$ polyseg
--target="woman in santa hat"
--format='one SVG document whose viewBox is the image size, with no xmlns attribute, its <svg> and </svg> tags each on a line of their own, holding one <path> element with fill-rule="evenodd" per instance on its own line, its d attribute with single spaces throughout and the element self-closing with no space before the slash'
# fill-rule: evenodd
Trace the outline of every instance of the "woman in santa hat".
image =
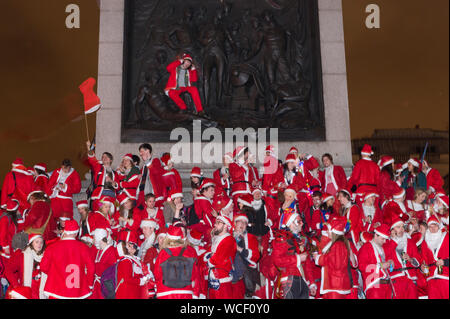
<svg viewBox="0 0 450 319">
<path fill-rule="evenodd" d="M 140 173 L 139 168 L 134 165 L 133 162 L 132 154 L 126 154 L 123 158 L 120 166 L 118 169 L 121 174 L 118 178 L 119 182 L 114 182 L 114 189 L 120 188 L 120 192 L 125 194 L 132 199 L 136 200 L 137 189 L 139 185 L 139 177 Z"/>
<path fill-rule="evenodd" d="M 217 194 L 222 194 L 222 193 L 227 196 L 231 196 L 231 183 L 229 171 L 229 165 L 233 162 L 233 158 L 232 153 L 229 152 L 224 155 L 223 160 L 223 166 L 215 171 L 214 171 L 213 175 L 213 179 L 216 185 L 216 188 Z"/>
<path fill-rule="evenodd" d="M 101 292 L 101 284 L 100 280 L 102 275 L 105 270 L 116 263 L 118 258 L 117 252 L 113 245 L 112 246 L 113 242 L 107 230 L 101 228 L 97 228 L 94 232 L 94 244 L 97 249 L 97 253 L 95 257 L 95 278 L 94 282 L 93 293 L 89 299 L 104 299 L 104 298 Z"/>
<path fill-rule="evenodd" d="M 117 200 L 119 203 L 119 210 L 116 211 L 113 217 L 113 219 L 117 222 L 119 226 L 119 230 L 128 230 L 136 232 L 140 231 L 141 216 L 139 213 L 135 213 L 136 211 L 135 209 L 136 201 L 129 197 L 124 193 L 122 193 L 117 196 Z"/>
<path fill-rule="evenodd" d="M 30 234 L 28 237 L 28 245 L 23 251 L 18 250 L 14 253 L 9 262 L 5 273 L 10 285 L 10 290 L 20 286 L 31 287 L 31 299 L 39 299 L 39 290 L 41 275 L 40 267 L 39 265 L 42 259 L 45 248 L 44 240 L 40 234 Z"/>
<path fill-rule="evenodd" d="M 199 167 L 193 167 L 191 171 L 190 178 L 192 191 L 193 199 L 200 195 L 200 187 L 203 181 L 204 177 L 203 178 L 203 173 Z"/>
<path fill-rule="evenodd" d="M 427 194 L 425 190 L 421 188 L 417 188 L 415 191 L 414 198 L 413 200 L 406 200 L 406 206 L 410 214 L 411 214 L 411 218 L 410 222 L 417 224 L 421 222 L 426 221 L 428 216 L 427 215 L 428 205 L 426 204 Z"/>
<path fill-rule="evenodd" d="M 348 241 L 345 237 L 345 228 L 347 220 L 343 217 L 338 217 L 331 220 L 331 241 L 322 249 L 321 253 L 314 253 L 314 258 L 317 265 L 322 267 L 321 270 L 321 280 L 320 293 L 324 299 L 347 299 L 347 295 L 351 294 L 352 284 L 352 276 L 349 270 L 351 262 L 355 268 L 357 265 L 355 256 L 353 254 Z"/>
<path fill-rule="evenodd" d="M 169 195 L 171 191 L 180 190 L 182 189 L 182 180 L 180 175 L 178 171 L 174 167 L 174 163 L 171 158 L 171 153 L 164 153 L 161 158 L 162 165 L 164 169 L 164 173 L 162 175 L 162 181 L 164 185 L 163 192 L 164 200 L 166 200 Z"/>
<path fill-rule="evenodd" d="M 427 190 L 427 180 L 425 175 L 422 171 L 422 163 L 418 159 L 414 158 L 410 158 L 407 163 L 407 170 L 403 171 L 401 177 L 402 175 L 403 181 L 401 187 L 406 190 L 406 200 L 413 200 L 414 198 L 415 190 L 419 187 Z"/>
<path fill-rule="evenodd" d="M 397 189 L 398 185 L 395 180 L 394 167 L 394 158 L 387 155 L 383 155 L 378 162 L 378 165 L 380 169 L 380 176 L 378 186 L 378 194 L 380 194 L 380 198 L 379 200 L 381 203 L 391 198 Z"/>
<path fill-rule="evenodd" d="M 144 295 L 144 291 L 143 287 L 149 282 L 152 276 L 151 274 L 145 274 L 140 260 L 137 256 L 138 252 L 138 238 L 135 232 L 123 231 L 119 235 L 119 241 L 118 245 L 122 246 L 123 255 L 120 259 L 117 269 L 116 299 L 142 299 Z"/>
<path fill-rule="evenodd" d="M 49 177 L 46 171 L 48 166 L 44 163 L 40 163 L 35 165 L 34 166 L 35 175 L 34 184 L 34 189 L 37 190 L 44 192 L 46 191 L 48 182 L 49 181 Z"/>
<path fill-rule="evenodd" d="M 299 214 L 298 204 L 297 199 L 297 193 L 295 189 L 291 186 L 290 186 L 284 190 L 284 200 L 282 206 L 281 205 L 279 216 L 280 216 L 279 221 L 280 225 L 282 224 L 284 217 L 286 214 L 295 213 Z"/>
</svg>

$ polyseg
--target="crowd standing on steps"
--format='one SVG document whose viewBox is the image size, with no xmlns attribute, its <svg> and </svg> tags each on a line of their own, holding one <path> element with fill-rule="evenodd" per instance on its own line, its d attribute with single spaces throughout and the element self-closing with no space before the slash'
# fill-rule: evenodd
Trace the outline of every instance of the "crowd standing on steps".
<svg viewBox="0 0 450 319">
<path fill-rule="evenodd" d="M 190 175 L 193 204 L 188 206 L 183 203 L 183 184 L 169 153 L 156 157 L 150 144 L 142 144 L 137 151 L 139 155 L 125 154 L 115 169 L 112 153 L 104 152 L 99 159 L 87 141 L 86 164 L 90 166 L 93 179 L 86 199 L 75 203 L 80 215 L 79 223 L 73 219 L 73 195 L 81 191 L 81 178 L 68 159 L 63 160 L 60 168 L 48 173 L 45 162 L 27 168 L 20 157 L 14 161 L 1 189 L 0 258 L 1 297 L 11 299 L 306 299 L 449 299 L 449 198 L 443 189 L 443 178 L 426 161 L 412 158 L 406 163 L 395 163 L 391 156 L 383 155 L 377 163 L 372 160 L 371 145 L 365 145 L 348 179 L 342 167 L 334 164 L 332 155 L 326 153 L 319 159 L 309 154 L 301 153 L 293 146 L 283 159 L 276 158 L 273 145 L 267 146 L 263 168 L 254 167 L 248 147 L 239 147 L 224 156 L 223 163 L 211 177 L 204 176 L 201 167 L 193 167 Z"/>
</svg>

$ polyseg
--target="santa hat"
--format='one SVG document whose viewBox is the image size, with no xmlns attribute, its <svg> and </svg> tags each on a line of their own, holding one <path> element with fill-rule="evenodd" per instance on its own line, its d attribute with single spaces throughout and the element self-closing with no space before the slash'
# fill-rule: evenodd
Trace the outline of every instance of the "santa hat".
<svg viewBox="0 0 450 319">
<path fill-rule="evenodd" d="M 291 153 L 289 153 L 286 157 L 285 161 L 286 163 L 291 162 L 295 163 L 297 158 L 295 154 Z"/>
<path fill-rule="evenodd" d="M 399 163 L 398 163 L 396 164 L 395 165 L 395 171 L 398 175 L 399 174 L 404 170 L 404 168 L 403 164 Z"/>
<path fill-rule="evenodd" d="M 164 166 L 166 166 L 171 162 L 172 162 L 170 153 L 165 153 L 161 158 L 161 162 L 162 162 Z"/>
<path fill-rule="evenodd" d="M 205 178 L 201 184 L 200 186 L 200 190 L 202 190 L 206 188 L 211 186 L 215 186 L 215 184 L 213 180 L 209 178 Z"/>
<path fill-rule="evenodd" d="M 64 233 L 64 234 L 71 235 L 73 235 L 78 234 L 79 230 L 79 226 L 77 222 L 75 220 L 71 219 L 72 220 L 68 220 L 65 222 Z"/>
<path fill-rule="evenodd" d="M 380 169 L 390 164 L 394 163 L 394 158 L 390 156 L 386 155 L 383 155 L 378 162 L 378 167 L 379 165 Z"/>
<path fill-rule="evenodd" d="M 449 207 L 449 197 L 446 195 L 442 194 L 438 194 L 437 199 L 442 202 L 442 203 L 445 207 L 447 210 Z"/>
<path fill-rule="evenodd" d="M 363 199 L 364 201 L 370 198 L 371 197 L 378 197 L 379 195 L 377 193 L 373 192 L 368 192 L 364 194 L 364 199 Z"/>
<path fill-rule="evenodd" d="M 370 156 L 374 154 L 373 150 L 372 152 L 372 148 L 369 144 L 365 144 L 362 149 L 361 151 L 361 155 Z"/>
<path fill-rule="evenodd" d="M 364 243 L 368 242 L 372 240 L 374 236 L 372 233 L 365 231 L 364 231 L 360 233 L 360 239 L 362 243 Z"/>
<path fill-rule="evenodd" d="M 20 166 L 24 166 L 24 163 L 22 158 L 16 158 L 12 163 L 12 167 L 15 168 Z"/>
<path fill-rule="evenodd" d="M 182 56 L 183 61 L 184 60 L 188 60 L 192 62 L 193 62 L 193 60 L 191 56 L 192 55 L 190 55 L 186 53 L 185 52 Z"/>
<path fill-rule="evenodd" d="M 242 154 L 243 156 L 244 150 L 245 152 L 246 147 L 242 146 L 238 146 L 233 152 L 233 158 L 236 159 L 240 157 Z"/>
<path fill-rule="evenodd" d="M 274 146 L 272 145 L 268 145 L 265 150 L 266 154 L 268 152 L 272 154 L 274 153 Z"/>
<path fill-rule="evenodd" d="M 129 154 L 124 155 L 122 159 L 129 159 L 132 163 L 133 161 L 133 155 L 131 153 L 127 153 Z"/>
<path fill-rule="evenodd" d="M 60 220 L 67 221 L 72 219 L 73 212 L 70 212 L 64 211 L 62 212 L 61 213 L 61 214 L 59 218 Z"/>
<path fill-rule="evenodd" d="M 334 199 L 334 196 L 330 194 L 326 193 L 323 193 L 322 196 L 322 202 L 325 203 L 329 200 L 332 199 Z"/>
<path fill-rule="evenodd" d="M 233 224 L 237 224 L 235 223 L 240 220 L 245 221 L 248 225 L 249 221 L 248 217 L 244 214 L 236 214 L 233 219 Z"/>
<path fill-rule="evenodd" d="M 252 194 L 253 196 L 256 192 L 260 192 L 262 195 L 263 192 L 261 188 L 259 187 L 255 187 L 254 189 L 253 187 Z"/>
<path fill-rule="evenodd" d="M 415 232 L 411 234 L 411 238 L 416 245 L 416 246 L 420 246 L 422 244 L 424 237 L 421 232 Z"/>
<path fill-rule="evenodd" d="M 336 217 L 338 218 L 334 218 L 330 221 L 331 231 L 331 232 L 336 234 L 339 235 L 344 235 L 345 233 L 345 229 L 347 221 L 346 218 L 342 218 Z"/>
<path fill-rule="evenodd" d="M 196 177 L 200 178 L 204 175 L 203 174 L 201 170 L 201 168 L 197 167 L 193 167 L 191 171 L 190 177 Z"/>
<path fill-rule="evenodd" d="M 44 163 L 39 163 L 35 165 L 34 164 L 34 169 L 38 169 L 44 172 L 46 172 L 47 169 L 47 165 Z"/>
<path fill-rule="evenodd" d="M 19 202 L 15 199 L 11 199 L 7 201 L 6 210 L 11 212 L 13 211 L 17 211 L 19 207 Z"/>
<path fill-rule="evenodd" d="M 224 196 L 217 196 L 214 200 L 212 205 L 214 210 L 219 213 L 222 209 L 226 209 L 230 207 L 233 202 L 228 196 L 222 195 Z"/>
<path fill-rule="evenodd" d="M 311 156 L 306 162 L 306 169 L 307 167 L 308 171 L 311 171 L 319 167 L 320 167 L 320 165 L 316 158 L 313 156 Z"/>
<path fill-rule="evenodd" d="M 427 225 L 429 226 L 433 224 L 435 224 L 439 226 L 440 226 L 440 223 L 438 219 L 435 215 L 433 215 L 429 217 L 427 221 Z"/>
<path fill-rule="evenodd" d="M 153 228 L 157 230 L 159 229 L 159 225 L 155 219 L 151 218 L 149 219 L 144 219 L 141 221 L 140 228 L 147 227 Z"/>
<path fill-rule="evenodd" d="M 168 238 L 172 240 L 184 240 L 185 238 L 185 236 L 181 227 L 173 226 L 175 225 L 170 225 L 167 232 L 167 238 Z"/>
<path fill-rule="evenodd" d="M 29 234 L 28 237 L 28 244 L 31 244 L 35 239 L 39 238 L 43 238 L 42 235 L 33 233 L 31 234 Z"/>
<path fill-rule="evenodd" d="M 89 207 L 88 202 L 87 200 L 81 200 L 76 203 L 77 208 L 81 208 L 85 207 L 87 208 Z"/>
<path fill-rule="evenodd" d="M 198 246 L 202 244 L 201 238 L 202 240 L 203 235 L 202 233 L 195 229 L 192 229 L 188 232 L 187 239 L 192 245 Z"/>
<path fill-rule="evenodd" d="M 94 239 L 93 236 L 89 235 L 90 234 L 87 234 L 83 235 L 81 238 L 80 236 L 80 240 L 81 240 L 88 243 L 92 244 L 94 243 Z"/>
<path fill-rule="evenodd" d="M 137 245 L 138 237 L 138 236 L 135 231 L 123 230 L 118 234 L 118 241 L 122 241 L 132 243 Z"/>
<path fill-rule="evenodd" d="M 110 205 L 110 209 L 111 213 L 113 213 L 115 209 L 115 208 L 114 204 L 115 200 L 109 196 L 104 196 L 100 199 L 99 203 L 99 207 L 103 206 L 103 204 L 108 204 Z"/>
<path fill-rule="evenodd" d="M 22 286 L 18 286 L 18 287 L 13 288 L 8 292 L 7 299 L 32 299 L 32 292 L 31 287 Z"/>
<path fill-rule="evenodd" d="M 176 198 L 183 198 L 183 193 L 179 190 L 174 189 L 169 192 L 168 200 L 172 201 Z"/>
<path fill-rule="evenodd" d="M 352 194 L 350 190 L 346 188 L 342 188 L 341 190 L 340 188 L 340 192 L 343 192 L 349 195 L 350 198 L 352 198 Z"/>
<path fill-rule="evenodd" d="M 28 194 L 27 198 L 27 202 L 29 202 L 32 195 L 39 193 L 44 194 L 45 197 L 47 195 L 44 192 L 44 191 L 37 189 L 35 190 L 34 190 Z"/>
<path fill-rule="evenodd" d="M 95 79 L 91 77 L 90 77 L 84 81 L 79 87 L 79 89 L 83 96 L 84 106 L 85 110 L 85 114 L 89 114 L 98 111 L 101 107 L 101 102 L 99 98 L 96 94 L 93 89 L 96 83 Z"/>
<path fill-rule="evenodd" d="M 419 160 L 416 158 L 410 158 L 407 163 L 409 163 L 416 167 L 420 168 L 421 164 Z"/>
<path fill-rule="evenodd" d="M 119 203 L 119 206 L 121 206 L 126 203 L 126 201 L 130 199 L 125 192 L 123 192 L 118 195 L 117 196 L 116 198 Z"/>
<path fill-rule="evenodd" d="M 227 152 L 226 154 L 225 152 L 224 158 L 227 158 L 231 161 L 233 161 L 233 154 L 231 152 Z"/>
<path fill-rule="evenodd" d="M 292 223 L 293 222 L 300 216 L 298 213 L 292 212 L 287 212 L 289 213 L 285 213 L 281 221 L 280 222 L 280 228 L 282 228 L 284 226 L 289 227 Z"/>
<path fill-rule="evenodd" d="M 233 230 L 233 225 L 231 221 L 228 217 L 221 215 L 220 215 L 215 219 L 218 220 L 224 223 L 228 228 L 231 233 Z"/>
<path fill-rule="evenodd" d="M 401 199 L 405 194 L 405 189 L 398 187 L 397 191 L 392 195 L 394 196 L 392 196 L 394 200 L 397 199 Z"/>
<path fill-rule="evenodd" d="M 291 193 L 295 196 L 293 197 L 296 198 L 297 193 L 296 189 L 292 186 L 288 186 L 284 191 L 284 193 Z"/>
<path fill-rule="evenodd" d="M 289 151 L 289 154 L 295 154 L 293 155 L 298 154 L 298 149 L 296 147 L 292 146 Z"/>
<path fill-rule="evenodd" d="M 252 204 L 253 198 L 254 197 L 248 194 L 244 194 L 240 196 L 239 196 L 237 200 L 237 202 L 243 204 L 245 206 L 252 207 L 251 202 Z"/>
<path fill-rule="evenodd" d="M 27 167 L 27 172 L 33 175 L 35 172 L 33 167 Z"/>
<path fill-rule="evenodd" d="M 95 241 L 98 242 L 99 242 L 105 238 L 109 237 L 108 236 L 108 231 L 106 229 L 102 228 L 96 228 L 93 233 Z"/>
<path fill-rule="evenodd" d="M 374 233 L 386 239 L 389 239 L 390 237 L 390 230 L 388 225 L 384 224 L 381 225 L 375 229 Z"/>
<path fill-rule="evenodd" d="M 397 226 L 402 225 L 404 225 L 404 222 L 399 218 L 401 217 L 395 216 L 392 222 L 390 229 L 391 230 Z"/>
</svg>

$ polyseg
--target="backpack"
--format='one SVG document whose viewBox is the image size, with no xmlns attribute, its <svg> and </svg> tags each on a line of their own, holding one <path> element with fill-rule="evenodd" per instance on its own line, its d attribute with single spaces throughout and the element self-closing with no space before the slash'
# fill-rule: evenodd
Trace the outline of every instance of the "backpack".
<svg viewBox="0 0 450 319">
<path fill-rule="evenodd" d="M 116 297 L 117 281 L 117 270 L 120 260 L 113 265 L 107 268 L 103 273 L 100 280 L 101 288 L 101 292 L 104 298 L 107 299 L 115 299 Z"/>
<path fill-rule="evenodd" d="M 195 262 L 195 259 L 182 256 L 186 248 L 185 246 L 177 257 L 173 255 L 170 249 L 166 248 L 164 250 L 171 256 L 165 261 L 161 264 L 163 275 L 163 285 L 172 288 L 184 288 L 192 284 L 192 276 L 193 266 Z"/>
<path fill-rule="evenodd" d="M 191 206 L 186 207 L 185 214 L 185 218 L 187 226 L 191 226 L 199 223 L 200 221 L 196 212 L 195 211 L 194 204 L 190 205 Z"/>
</svg>

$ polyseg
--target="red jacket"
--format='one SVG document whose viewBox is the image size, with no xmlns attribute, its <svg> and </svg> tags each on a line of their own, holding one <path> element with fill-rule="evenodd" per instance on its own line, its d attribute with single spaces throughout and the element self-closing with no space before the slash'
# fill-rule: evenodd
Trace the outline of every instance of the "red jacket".
<svg viewBox="0 0 450 319">
<path fill-rule="evenodd" d="M 47 190 L 47 194 L 51 199 L 55 198 L 62 199 L 67 199 L 72 200 L 73 194 L 78 194 L 81 190 L 81 180 L 79 175 L 77 171 L 72 168 L 68 176 L 64 182 L 64 188 L 61 190 L 55 190 L 55 188 L 61 180 L 60 174 L 61 168 L 55 170 L 52 175 L 48 183 Z"/>
<path fill-rule="evenodd" d="M 384 206 L 383 213 L 383 222 L 388 225 L 391 225 L 396 218 L 397 217 L 398 217 L 405 222 L 409 220 L 408 210 L 405 205 L 401 205 L 395 201 L 391 200 Z"/>
<path fill-rule="evenodd" d="M 164 198 L 164 202 L 166 200 L 171 190 L 172 191 L 177 191 L 182 192 L 182 181 L 179 173 L 176 169 L 172 169 L 169 171 L 165 171 L 162 175 L 162 180 L 164 184 L 163 194 Z"/>
<path fill-rule="evenodd" d="M 434 253 L 428 246 L 426 242 L 426 237 L 421 244 L 422 257 L 426 264 L 430 265 L 434 263 L 439 259 L 449 259 L 449 236 L 448 232 L 442 231 L 442 237 L 440 243 Z M 449 280 L 449 267 L 444 266 L 442 274 L 439 274 L 436 265 L 431 265 L 429 269 L 430 274 L 427 278 L 427 282 L 428 281 L 435 278 L 440 279 Z"/>
<path fill-rule="evenodd" d="M 28 172 L 24 166 L 21 166 L 14 168 L 6 174 L 1 191 L 1 207 L 6 208 L 7 201 L 10 199 L 17 199 L 19 203 L 22 210 L 25 208 L 29 208 L 29 204 L 27 202 L 27 197 L 30 192 L 33 191 L 34 184 L 34 180 L 32 175 Z"/>
<path fill-rule="evenodd" d="M 106 181 L 107 172 L 105 166 L 99 161 L 97 159 L 94 155 L 89 155 L 88 153 L 88 157 L 87 161 L 92 170 L 96 187 L 93 191 L 92 196 L 91 194 L 91 199 L 95 200 L 96 199 L 100 199 L 102 192 L 103 192 Z M 119 183 L 119 176 L 116 172 L 112 171 L 113 178 L 112 178 L 115 182 Z"/>
<path fill-rule="evenodd" d="M 366 219 L 366 215 L 364 211 L 364 202 L 357 206 L 359 206 L 361 214 L 363 227 L 363 230 L 368 232 L 372 232 L 376 229 L 375 228 L 382 224 L 383 224 L 383 213 L 381 209 L 380 209 L 378 205 L 374 205 L 375 211 L 374 215 L 372 218 L 372 223 L 368 223 L 364 220 Z"/>
<path fill-rule="evenodd" d="M 267 192 L 268 192 L 273 188 L 277 189 L 278 185 L 284 180 L 283 174 L 283 170 L 282 166 L 277 159 L 273 156 L 266 156 L 264 160 L 264 168 L 262 180 L 262 189 Z"/>
<path fill-rule="evenodd" d="M 212 206 L 212 202 L 207 198 L 203 196 L 199 196 L 195 198 L 194 203 L 195 212 L 200 220 L 200 222 L 210 228 L 214 227 L 215 219 L 216 218 L 212 215 L 212 211 L 214 210 Z"/>
<path fill-rule="evenodd" d="M 136 257 L 125 255 L 119 261 L 117 273 L 116 299 L 141 299 L 144 293 L 143 286 L 140 285 L 142 276 L 143 278 L 143 271 L 141 263 Z"/>
<path fill-rule="evenodd" d="M 327 184 L 332 183 L 338 192 L 341 189 L 345 189 L 347 185 L 347 178 L 344 170 L 341 166 L 333 165 L 331 169 L 332 171 L 332 176 L 333 178 L 329 180 L 326 177 L 326 169 L 322 170 L 324 171 L 319 171 L 319 178 L 322 188 L 322 192 L 326 192 L 326 190 Z M 336 194 L 332 194 L 330 195 L 334 195 Z"/>
<path fill-rule="evenodd" d="M 15 225 L 10 216 L 8 216 L 6 212 L 1 212 L 0 215 L 0 247 L 3 249 L 0 249 L 0 256 L 9 259 L 12 252 L 12 249 L 11 244 L 13 236 L 17 233 L 18 229 L 19 228 Z M 3 250 L 9 248 L 10 254 L 8 254 Z"/>
<path fill-rule="evenodd" d="M 231 193 L 233 197 L 237 195 L 246 194 L 251 194 L 250 174 L 251 174 L 249 166 L 242 166 L 236 163 L 231 163 L 229 166 L 230 178 L 232 182 L 232 193 Z"/>
<path fill-rule="evenodd" d="M 346 233 L 347 238 L 351 241 L 351 246 L 355 255 L 359 247 L 358 244 L 360 240 L 360 235 L 364 228 L 363 223 L 363 214 L 357 205 L 352 205 L 351 207 L 345 210 L 345 216 L 350 223 L 350 228 L 347 234 Z"/>
<path fill-rule="evenodd" d="M 406 277 L 412 280 L 417 281 L 417 273 L 421 269 L 410 269 L 402 271 L 396 270 L 395 269 L 399 269 L 407 267 L 414 268 L 413 264 L 409 261 L 404 264 L 401 257 L 398 253 L 396 249 L 398 245 L 394 240 L 388 240 L 383 246 L 386 256 L 386 260 L 393 260 L 394 264 L 394 269 L 390 274 L 391 280 L 400 277 Z M 407 243 L 406 252 L 411 259 L 415 259 L 418 265 L 422 264 L 423 259 L 418 250 L 416 244 L 412 239 L 408 238 Z"/>
<path fill-rule="evenodd" d="M 101 213 L 97 211 L 96 212 L 90 213 L 88 217 L 87 224 L 91 235 L 93 235 L 94 231 L 98 228 L 102 228 L 107 230 L 112 231 L 111 226 L 111 219 L 108 214 L 107 218 Z"/>
<path fill-rule="evenodd" d="M 139 185 L 144 184 L 144 182 L 142 179 L 144 175 L 144 170 L 146 166 L 148 171 L 147 178 L 150 182 L 152 186 L 153 193 L 156 197 L 156 205 L 158 206 L 163 203 L 164 197 L 164 183 L 162 177 L 162 175 L 167 172 L 163 168 L 160 159 L 153 157 L 150 161 L 141 168 L 140 177 L 138 185 L 138 191 L 137 195 L 138 199 L 138 204 L 144 203 L 144 196 L 145 198 L 144 192 L 139 190 Z"/>
<path fill-rule="evenodd" d="M 165 91 L 166 95 L 168 95 L 170 90 L 179 88 L 178 87 L 178 69 L 179 67 L 183 62 L 182 58 L 173 62 L 167 66 L 167 70 L 170 74 L 169 79 L 166 85 Z M 191 84 L 198 81 L 198 76 L 196 68 L 192 65 L 192 66 L 188 71 L 188 77 L 187 86 L 189 87 L 193 85 Z"/>
<path fill-rule="evenodd" d="M 380 196 L 379 200 L 382 204 L 385 200 L 390 200 L 392 197 L 397 191 L 400 185 L 399 185 L 394 181 L 390 179 L 389 173 L 385 171 L 381 171 L 380 173 L 380 177 L 377 191 Z"/>
<path fill-rule="evenodd" d="M 45 175 L 41 174 L 36 177 L 34 181 L 34 188 L 35 190 L 39 190 L 43 192 L 46 192 L 49 179 L 49 177 Z"/>
<path fill-rule="evenodd" d="M 117 262 L 118 258 L 117 250 L 113 246 L 109 245 L 102 250 L 98 250 L 94 260 L 95 262 L 95 279 L 93 292 L 92 299 L 104 299 L 104 298 L 101 292 L 101 285 L 100 280 L 103 273 L 106 269 L 113 265 Z"/>
<path fill-rule="evenodd" d="M 27 214 L 24 222 L 20 228 L 26 231 L 28 230 L 34 233 L 38 233 L 37 229 L 43 228 L 47 221 L 46 227 L 39 232 L 43 237 L 45 241 L 53 238 L 55 236 L 51 232 L 56 226 L 52 224 L 54 220 L 51 215 L 52 215 L 50 206 L 47 202 L 43 201 L 36 201 Z"/>
<path fill-rule="evenodd" d="M 163 273 L 161 265 L 172 256 L 162 248 L 156 260 L 154 270 L 154 274 L 157 290 L 156 299 L 197 299 L 200 294 L 200 290 L 201 286 L 200 281 L 201 280 L 200 273 L 197 262 L 194 262 L 191 279 L 193 283 L 183 288 L 174 288 L 168 287 L 163 284 Z M 191 246 L 187 246 L 184 251 L 182 256 L 189 258 L 197 259 L 197 253 Z M 169 248 L 173 256 L 179 256 L 183 248 L 184 247 L 177 247 L 173 248 Z"/>
<path fill-rule="evenodd" d="M 215 170 L 213 174 L 213 179 L 216 186 L 215 187 L 215 196 L 217 196 L 223 193 L 228 196 L 232 195 L 231 194 L 231 182 L 230 177 L 226 179 L 226 180 L 222 178 L 221 171 L 220 167 L 219 169 Z"/>
<path fill-rule="evenodd" d="M 348 266 L 350 262 L 349 257 L 350 252 L 348 251 L 344 242 L 340 241 L 336 241 L 333 245 L 326 246 L 327 249 L 322 250 L 322 254 L 318 255 L 316 264 L 322 266 L 321 271 L 321 279 L 320 294 L 324 294 L 332 292 L 335 292 L 343 295 L 350 294 L 352 286 L 348 269 Z"/>
<path fill-rule="evenodd" d="M 258 241 L 255 235 L 247 233 L 246 232 L 244 236 L 245 245 L 245 249 L 249 250 L 248 251 L 248 254 L 246 258 L 245 258 L 251 268 L 256 268 L 258 262 L 260 258 L 260 253 L 258 247 Z"/>
<path fill-rule="evenodd" d="M 118 183 L 120 188 L 128 197 L 133 199 L 137 199 L 137 189 L 139 185 L 139 170 L 135 167 L 133 167 L 130 172 L 127 176 L 123 175 L 119 177 L 120 182 Z"/>
<path fill-rule="evenodd" d="M 356 193 L 361 194 L 368 192 L 376 192 L 378 186 L 380 175 L 380 170 L 377 164 L 371 160 L 363 158 L 358 161 L 355 165 L 353 169 L 352 174 L 350 178 L 347 183 L 347 186 L 350 190 L 353 186 L 357 187 Z"/>
<path fill-rule="evenodd" d="M 208 268 L 212 269 L 211 273 L 215 278 L 220 280 L 220 282 L 231 282 L 232 278 L 230 274 L 235 257 L 237 249 L 236 241 L 228 232 L 226 234 L 220 237 L 215 238 L 213 243 L 210 248 L 211 254 L 209 255 L 210 257 L 207 261 Z"/>
<path fill-rule="evenodd" d="M 90 296 L 94 281 L 95 266 L 88 247 L 83 243 L 74 239 L 62 239 L 57 241 L 47 248 L 41 262 L 41 271 L 47 275 L 47 279 L 44 288 L 44 293 L 49 296 L 59 299 L 84 299 Z"/>
<path fill-rule="evenodd" d="M 444 192 L 443 188 L 444 182 L 442 177 L 437 169 L 431 168 L 426 174 L 427 188 L 433 192 L 440 192 L 440 191 Z"/>
<path fill-rule="evenodd" d="M 364 244 L 360 249 L 357 256 L 358 262 L 358 267 L 360 271 L 363 278 L 364 288 L 364 292 L 371 288 L 376 288 L 376 285 L 379 283 L 380 279 L 384 279 L 388 278 L 388 273 L 380 267 L 380 262 L 386 262 L 387 258 L 383 260 L 375 247 L 376 244 L 371 241 Z"/>
</svg>

